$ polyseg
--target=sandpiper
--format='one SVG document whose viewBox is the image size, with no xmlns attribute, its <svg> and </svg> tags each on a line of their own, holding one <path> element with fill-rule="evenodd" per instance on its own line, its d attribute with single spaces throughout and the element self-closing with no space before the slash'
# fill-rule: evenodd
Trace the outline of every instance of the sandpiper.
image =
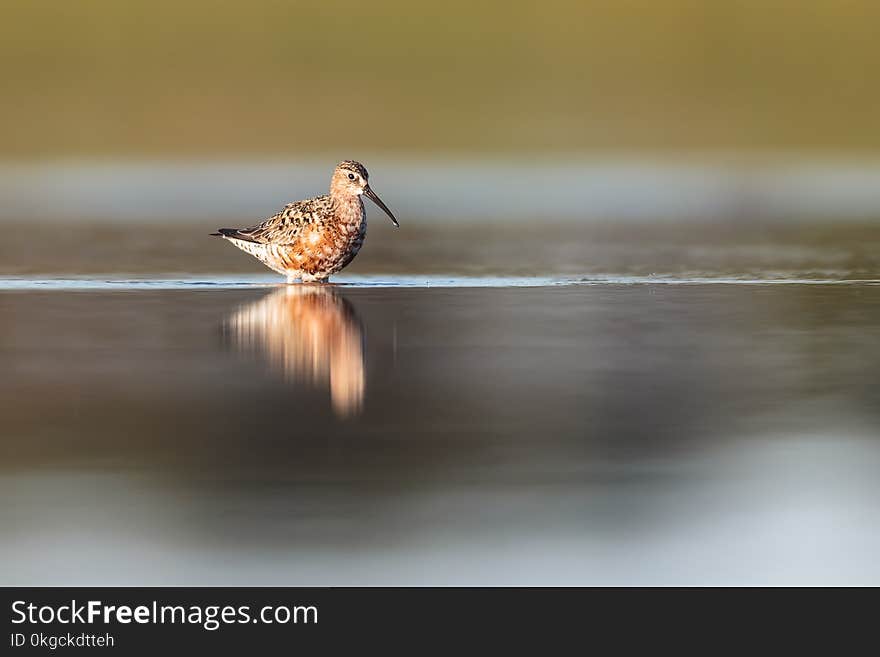
<svg viewBox="0 0 880 657">
<path fill-rule="evenodd" d="M 332 175 L 329 194 L 288 204 L 280 211 L 255 227 L 240 229 L 223 228 L 211 235 L 220 236 L 258 259 L 269 268 L 287 277 L 288 282 L 324 282 L 351 262 L 362 246 L 366 232 L 366 215 L 362 195 L 366 195 L 388 215 L 396 228 L 400 225 L 390 210 L 368 185 L 369 174 L 363 165 L 353 160 L 346 160 L 337 165 Z"/>
</svg>

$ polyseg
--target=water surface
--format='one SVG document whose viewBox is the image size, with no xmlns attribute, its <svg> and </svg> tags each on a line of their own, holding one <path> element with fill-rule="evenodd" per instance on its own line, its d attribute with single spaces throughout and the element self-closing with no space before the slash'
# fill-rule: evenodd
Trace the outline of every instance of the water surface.
<svg viewBox="0 0 880 657">
<path fill-rule="evenodd" d="M 880 305 L 876 284 L 695 282 L 533 281 L 534 285 L 421 285 L 369 285 L 353 276 L 348 285 L 293 288 L 231 277 L 226 286 L 196 275 L 176 284 L 121 284 L 112 276 L 88 284 L 3 282 L 0 294 L 0 414 L 3 418 L 0 525 L 0 580 L 9 584 L 421 584 L 879 583 L 880 468 Z"/>
</svg>

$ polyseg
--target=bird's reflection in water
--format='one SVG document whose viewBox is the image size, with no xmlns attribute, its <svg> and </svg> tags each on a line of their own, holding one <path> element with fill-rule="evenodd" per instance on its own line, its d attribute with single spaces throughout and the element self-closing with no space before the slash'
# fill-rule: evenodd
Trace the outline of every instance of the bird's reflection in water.
<svg viewBox="0 0 880 657">
<path fill-rule="evenodd" d="M 332 407 L 338 416 L 351 416 L 361 411 L 365 392 L 365 366 L 363 332 L 360 320 L 351 304 L 330 285 L 287 285 L 256 302 L 243 307 L 229 317 L 225 324 L 225 331 L 237 349 L 264 359 L 272 371 L 278 372 L 287 381 L 304 382 L 314 386 L 329 386 Z"/>
</svg>

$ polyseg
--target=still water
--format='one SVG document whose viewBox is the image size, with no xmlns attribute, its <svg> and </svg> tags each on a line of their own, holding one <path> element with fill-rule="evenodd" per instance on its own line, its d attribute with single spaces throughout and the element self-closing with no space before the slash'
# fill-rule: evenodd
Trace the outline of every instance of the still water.
<svg viewBox="0 0 880 657">
<path fill-rule="evenodd" d="M 255 280 L 85 281 L 6 279 L 0 287 L 0 497 L 0 581 L 4 584 L 845 584 L 880 584 L 880 285 L 787 279 L 779 286 L 756 280 L 618 280 L 586 280 L 380 282 L 353 278 L 348 285 L 288 287 Z"/>
</svg>

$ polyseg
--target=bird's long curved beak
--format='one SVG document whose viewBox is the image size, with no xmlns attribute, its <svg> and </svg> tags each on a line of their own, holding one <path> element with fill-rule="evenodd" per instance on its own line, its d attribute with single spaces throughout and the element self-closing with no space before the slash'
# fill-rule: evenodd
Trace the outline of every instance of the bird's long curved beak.
<svg viewBox="0 0 880 657">
<path fill-rule="evenodd" d="M 364 189 L 364 193 L 369 198 L 387 214 L 395 227 L 400 227 L 399 223 L 391 211 L 371 188 L 368 184 Z"/>
</svg>

